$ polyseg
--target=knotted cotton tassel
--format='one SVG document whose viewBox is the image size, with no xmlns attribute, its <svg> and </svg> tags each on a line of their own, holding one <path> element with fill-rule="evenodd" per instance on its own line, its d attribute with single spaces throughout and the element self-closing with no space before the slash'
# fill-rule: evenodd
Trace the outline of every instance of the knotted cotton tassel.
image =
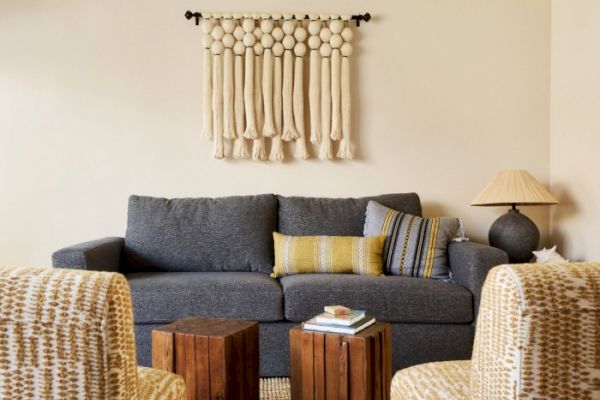
<svg viewBox="0 0 600 400">
<path fill-rule="evenodd" d="M 308 44 L 311 50 L 310 55 L 309 84 L 309 97 L 310 127 L 311 131 L 310 138 L 310 142 L 314 144 L 319 144 L 321 140 L 320 99 L 320 81 L 321 59 L 319 49 L 321 45 L 321 41 L 319 35 L 321 28 L 321 22 L 313 20 L 308 25 L 308 30 L 311 35 L 308 40 Z"/>
<path fill-rule="evenodd" d="M 211 47 L 213 40 L 211 33 L 214 25 L 212 20 L 208 19 L 203 19 L 201 25 L 202 32 L 204 33 L 203 38 L 203 45 L 204 49 L 203 54 L 203 126 L 202 131 L 204 136 L 212 140 L 213 136 L 212 115 L 212 56 Z"/>
<path fill-rule="evenodd" d="M 218 25 L 212 30 L 213 42 L 211 48 L 213 55 L 213 84 L 212 99 L 213 121 L 213 133 L 214 139 L 213 156 L 218 159 L 224 158 L 223 127 L 223 62 L 222 55 L 224 50 L 224 46 L 221 40 L 224 36 L 224 32 L 222 27 Z"/>
<path fill-rule="evenodd" d="M 297 139 L 299 135 L 295 127 L 293 117 L 293 68 L 294 64 L 293 57 L 293 50 L 295 43 L 294 37 L 292 35 L 295 29 L 295 25 L 293 21 L 287 20 L 283 23 L 282 28 L 285 34 L 282 43 L 285 49 L 284 56 L 283 83 L 282 93 L 283 99 L 283 126 L 282 139 L 285 141 L 291 141 Z"/>
<path fill-rule="evenodd" d="M 245 54 L 245 70 L 244 93 L 244 97 L 246 121 L 246 129 L 244 135 L 247 139 L 256 139 L 258 135 L 255 118 L 254 103 L 254 56 L 253 47 L 256 42 L 256 39 L 252 32 L 255 26 L 254 20 L 250 19 L 244 19 L 242 26 L 245 32 L 243 39 L 243 42 L 246 47 Z"/>
<path fill-rule="evenodd" d="M 261 39 L 261 43 L 264 49 L 263 65 L 262 88 L 264 103 L 264 123 L 262 131 L 262 135 L 265 137 L 272 137 L 276 135 L 273 116 L 273 57 L 271 49 L 274 43 L 274 40 L 271 34 L 273 27 L 273 20 L 269 19 L 261 20 L 261 29 L 263 32 Z"/>
<path fill-rule="evenodd" d="M 329 42 L 332 48 L 331 61 L 331 87 L 332 107 L 331 130 L 331 139 L 336 141 L 342 138 L 341 117 L 341 63 L 340 48 L 343 42 L 342 38 L 340 34 L 343 28 L 343 22 L 338 19 L 330 22 L 330 29 L 333 35 L 331 37 Z"/>
<path fill-rule="evenodd" d="M 222 25 L 225 34 L 222 40 L 225 48 L 223 59 L 224 78 L 223 87 L 224 104 L 223 111 L 223 139 L 232 139 L 236 138 L 234 107 L 234 78 L 233 47 L 235 43 L 235 39 L 232 34 L 235 28 L 235 22 L 231 19 L 224 19 Z"/>
<path fill-rule="evenodd" d="M 255 60 L 255 69 L 254 82 L 255 86 L 254 91 L 255 98 L 254 96 L 255 115 L 257 127 L 259 127 L 260 131 L 264 121 L 263 114 L 262 82 L 262 55 L 264 50 L 261 44 L 257 42 L 254 46 Z M 264 139 L 259 131 L 259 137 L 253 141 L 252 158 L 257 161 L 262 160 L 266 160 L 267 158 Z M 262 32 L 258 32 L 255 30 L 255 36 L 257 37 L 262 36 Z"/>
<path fill-rule="evenodd" d="M 295 60 L 294 76 L 293 105 L 295 126 L 299 136 L 296 140 L 296 149 L 295 156 L 299 159 L 307 159 L 308 155 L 306 143 L 304 120 L 303 67 L 303 58 L 306 53 L 306 45 L 303 43 L 307 35 L 306 30 L 300 26 L 295 29 L 294 35 L 297 42 L 294 48 Z"/>
<path fill-rule="evenodd" d="M 282 115 L 282 62 L 281 57 L 284 51 L 283 45 L 279 41 L 283 36 L 283 31 L 278 27 L 273 30 L 273 37 L 278 41 L 274 44 L 272 49 L 274 57 L 273 86 L 273 111 L 275 130 L 275 135 L 272 139 L 271 149 L 269 159 L 272 161 L 280 161 L 284 159 L 284 155 L 282 139 L 282 128 L 283 124 Z"/>
<path fill-rule="evenodd" d="M 328 42 L 331 36 L 331 33 L 328 28 L 323 28 L 320 35 L 322 42 L 320 49 L 321 59 L 322 57 L 321 66 L 321 122 L 322 140 L 319 154 L 319 158 L 323 160 L 328 160 L 333 159 L 330 133 L 331 125 L 331 93 L 330 70 L 330 58 L 332 50 Z"/>
<path fill-rule="evenodd" d="M 351 28 L 347 27 L 342 31 L 342 36 L 345 42 L 340 49 L 342 57 L 341 76 L 341 95 L 342 129 L 342 139 L 339 146 L 337 156 L 338 158 L 347 159 L 353 159 L 353 146 L 351 140 L 351 104 L 350 81 L 350 56 L 352 53 L 352 45 L 349 43 L 353 36 Z"/>
<path fill-rule="evenodd" d="M 245 125 L 244 96 L 244 78 L 243 59 L 245 52 L 245 47 L 242 41 L 244 33 L 242 26 L 237 26 L 234 31 L 234 36 L 237 40 L 233 49 L 235 54 L 234 83 L 235 88 L 234 93 L 235 126 L 237 139 L 235 139 L 233 153 L 233 159 L 247 159 L 250 155 L 247 141 L 244 137 Z"/>
</svg>

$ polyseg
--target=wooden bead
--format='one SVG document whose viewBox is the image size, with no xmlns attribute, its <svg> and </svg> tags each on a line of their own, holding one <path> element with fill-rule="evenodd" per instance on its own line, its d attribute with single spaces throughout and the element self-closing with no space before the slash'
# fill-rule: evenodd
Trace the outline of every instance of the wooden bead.
<svg viewBox="0 0 600 400">
<path fill-rule="evenodd" d="M 214 26 L 212 21 L 208 19 L 203 19 L 200 24 L 200 27 L 203 33 L 208 34 L 210 33 Z"/>
<path fill-rule="evenodd" d="M 340 48 L 343 42 L 343 41 L 342 37 L 338 34 L 335 34 L 331 37 L 329 42 L 333 49 L 334 48 Z"/>
<path fill-rule="evenodd" d="M 279 57 L 283 54 L 284 50 L 284 49 L 283 45 L 279 42 L 275 42 L 272 48 L 273 55 L 277 57 Z"/>
<path fill-rule="evenodd" d="M 290 50 L 294 48 L 295 42 L 294 37 L 290 35 L 286 35 L 283 39 L 282 43 L 284 47 L 286 50 Z"/>
<path fill-rule="evenodd" d="M 325 27 L 320 31 L 319 36 L 322 41 L 323 42 L 327 43 L 330 39 L 332 35 L 332 34 L 329 28 Z"/>
<path fill-rule="evenodd" d="M 213 39 L 217 40 L 221 40 L 223 37 L 225 33 L 223 29 L 220 25 L 218 25 L 214 27 L 211 33 Z"/>
<path fill-rule="evenodd" d="M 216 55 L 218 55 L 222 54 L 224 50 L 224 46 L 222 42 L 218 40 L 215 40 L 212 44 L 211 48 L 211 52 Z"/>
<path fill-rule="evenodd" d="M 309 47 L 314 50 L 319 49 L 321 44 L 321 40 L 320 40 L 319 36 L 314 35 L 309 37 L 308 42 Z"/>
<path fill-rule="evenodd" d="M 269 19 L 263 19 L 260 24 L 260 26 L 261 30 L 265 33 L 271 33 L 274 27 L 274 24 L 273 20 Z"/>
<path fill-rule="evenodd" d="M 283 32 L 287 35 L 292 35 L 295 29 L 295 24 L 294 22 L 290 20 L 287 20 L 283 22 L 282 26 Z"/>
<path fill-rule="evenodd" d="M 257 42 L 253 47 L 253 48 L 255 55 L 262 55 L 264 51 L 264 49 L 261 43 Z"/>
<path fill-rule="evenodd" d="M 332 51 L 332 50 L 331 46 L 327 43 L 323 43 L 320 48 L 320 50 L 321 56 L 325 57 L 329 57 L 331 55 Z"/>
<path fill-rule="evenodd" d="M 317 35 L 320 33 L 322 25 L 321 22 L 317 21 L 310 21 L 308 25 L 308 32 L 312 35 Z"/>
<path fill-rule="evenodd" d="M 236 41 L 232 34 L 228 33 L 224 35 L 223 40 L 222 40 L 225 47 L 228 48 L 232 48 L 234 45 Z"/>
<path fill-rule="evenodd" d="M 252 47 L 256 42 L 256 37 L 251 33 L 245 33 L 243 38 L 243 42 L 246 47 Z"/>
<path fill-rule="evenodd" d="M 203 37 L 203 44 L 204 48 L 209 49 L 210 49 L 214 40 L 210 34 L 204 34 Z"/>
<path fill-rule="evenodd" d="M 351 44 L 347 42 L 345 42 L 341 47 L 340 49 L 341 55 L 345 57 L 349 57 L 352 53 L 353 52 L 353 48 Z"/>
<path fill-rule="evenodd" d="M 243 28 L 242 27 L 238 25 L 234 30 L 233 32 L 233 36 L 237 39 L 235 40 L 242 40 L 245 33 Z"/>
<path fill-rule="evenodd" d="M 284 35 L 284 33 L 281 27 L 275 27 L 271 33 L 275 41 L 279 42 L 283 39 Z"/>
<path fill-rule="evenodd" d="M 270 49 L 273 45 L 274 44 L 274 40 L 272 36 L 270 34 L 266 33 L 261 37 L 261 42 L 262 46 L 266 49 Z"/>
<path fill-rule="evenodd" d="M 298 57 L 303 57 L 306 53 L 306 46 L 304 43 L 300 42 L 301 43 L 297 43 L 294 47 L 294 54 Z"/>
<path fill-rule="evenodd" d="M 234 53 L 239 56 L 243 55 L 245 52 L 245 46 L 242 41 L 236 41 L 233 48 Z"/>
<path fill-rule="evenodd" d="M 342 21 L 338 19 L 336 19 L 331 21 L 329 27 L 331 31 L 335 34 L 339 34 L 342 30 L 344 26 Z"/>
<path fill-rule="evenodd" d="M 294 36 L 297 42 L 302 42 L 306 39 L 307 35 L 307 33 L 306 29 L 301 26 L 297 26 L 294 32 Z"/>
<path fill-rule="evenodd" d="M 222 26 L 225 32 L 228 33 L 232 33 L 234 30 L 236 26 L 235 21 L 231 19 L 225 19 L 222 24 Z"/>
<path fill-rule="evenodd" d="M 347 42 L 351 41 L 353 38 L 354 34 L 353 30 L 349 27 L 345 27 L 342 31 L 341 34 L 342 38 Z"/>
<path fill-rule="evenodd" d="M 251 19 L 244 19 L 242 23 L 242 28 L 243 26 L 244 31 L 248 33 L 253 31 L 255 26 L 255 24 L 253 20 Z"/>
</svg>

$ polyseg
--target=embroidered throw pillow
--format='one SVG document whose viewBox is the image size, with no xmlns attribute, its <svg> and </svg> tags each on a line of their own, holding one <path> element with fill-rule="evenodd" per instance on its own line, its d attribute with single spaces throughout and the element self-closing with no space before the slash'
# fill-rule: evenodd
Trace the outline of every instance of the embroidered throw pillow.
<svg viewBox="0 0 600 400">
<path fill-rule="evenodd" d="M 367 206 L 364 236 L 381 235 L 387 235 L 383 251 L 384 272 L 387 274 L 426 278 L 445 279 L 449 277 L 449 270 L 447 256 L 448 243 L 456 236 L 460 228 L 460 224 L 458 218 L 423 218 L 391 209 L 371 200 Z"/>
<path fill-rule="evenodd" d="M 372 237 L 333 236 L 289 236 L 274 232 L 275 258 L 275 265 L 271 277 L 277 278 L 282 276 L 306 273 L 351 273 L 363 275 L 383 275 L 383 265 L 382 252 L 385 241 L 385 236 L 379 235 Z"/>
</svg>

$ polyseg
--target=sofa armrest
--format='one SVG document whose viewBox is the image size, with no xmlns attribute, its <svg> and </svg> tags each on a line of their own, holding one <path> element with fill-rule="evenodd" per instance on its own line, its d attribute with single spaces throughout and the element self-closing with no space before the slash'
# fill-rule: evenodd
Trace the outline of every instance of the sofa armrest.
<svg viewBox="0 0 600 400">
<path fill-rule="evenodd" d="M 52 254 L 52 263 L 54 268 L 66 268 L 114 272 L 118 272 L 120 263 L 121 252 L 124 244 L 124 239 L 119 237 L 108 237 L 74 245 L 58 250 Z"/>
<path fill-rule="evenodd" d="M 508 263 L 508 256 L 503 250 L 486 245 L 472 242 L 454 242 L 449 245 L 449 264 L 452 276 L 452 280 L 456 283 L 467 288 L 472 292 L 474 301 L 474 322 L 476 321 L 480 300 L 482 287 L 486 277 L 490 269 L 495 266 Z"/>
</svg>

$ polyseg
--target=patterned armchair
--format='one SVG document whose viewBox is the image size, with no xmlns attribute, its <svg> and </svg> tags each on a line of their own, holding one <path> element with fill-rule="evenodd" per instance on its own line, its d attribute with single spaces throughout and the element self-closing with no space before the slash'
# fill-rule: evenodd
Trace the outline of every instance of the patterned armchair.
<svg viewBox="0 0 600 400">
<path fill-rule="evenodd" d="M 136 364 L 132 314 L 129 288 L 123 276 L 115 273 L 80 271 L 58 269 L 0 268 L 0 399 L 15 399 L 183 399 L 185 394 L 184 381 L 176 375 L 148 368 L 138 368 Z"/>
<path fill-rule="evenodd" d="M 472 360 L 430 363 L 411 367 L 397 372 L 392 381 L 391 398 L 395 400 L 452 399 L 500 400 L 515 399 L 600 399 L 600 263 L 570 263 L 557 265 L 502 265 L 491 270 L 484 284 Z"/>
</svg>

